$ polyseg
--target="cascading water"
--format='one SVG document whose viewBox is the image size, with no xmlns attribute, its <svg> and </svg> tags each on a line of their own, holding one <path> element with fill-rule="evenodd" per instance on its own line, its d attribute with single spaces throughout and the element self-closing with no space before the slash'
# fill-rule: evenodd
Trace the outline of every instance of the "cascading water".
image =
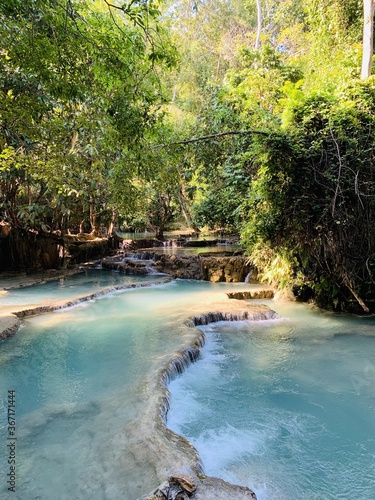
<svg viewBox="0 0 375 500">
<path fill-rule="evenodd" d="M 133 500 L 150 491 L 160 482 L 154 470 L 159 458 L 151 453 L 140 462 L 136 460 L 134 450 L 145 435 L 137 426 L 155 394 L 149 392 L 165 357 L 172 352 L 178 352 L 185 341 L 186 331 L 192 332 L 193 328 L 175 331 L 176 321 L 183 321 L 196 303 L 209 303 L 213 293 L 232 289 L 233 285 L 220 285 L 191 281 L 176 281 L 153 287 L 118 291 L 61 311 L 26 319 L 20 331 L 0 344 L 0 429 L 1 443 L 5 450 L 7 394 L 9 390 L 15 390 L 17 425 L 17 495 L 7 492 L 6 474 L 9 470 L 6 453 L 0 453 L 0 497 L 7 500 L 11 498 L 48 500 L 52 498 L 85 500 L 90 499 L 114 499 Z M 181 370 L 198 355 L 198 350 L 187 348 L 187 359 L 175 364 L 173 371 Z M 29 300 L 33 301 L 33 292 L 44 300 L 42 289 L 52 287 L 52 283 L 28 289 Z M 58 300 L 59 287 L 53 291 Z M 155 410 L 160 396 L 156 395 Z M 93 291 L 90 285 L 85 293 Z"/>
<path fill-rule="evenodd" d="M 156 469 L 164 457 L 164 450 L 147 447 L 156 443 L 146 435 L 153 427 L 148 419 L 156 414 L 160 396 L 153 393 L 155 378 L 163 366 L 162 379 L 168 384 L 173 396 L 167 423 L 190 438 L 200 452 L 206 472 L 219 474 L 235 482 L 250 482 L 257 489 L 260 499 L 307 498 L 339 498 L 335 476 L 342 480 L 351 467 L 353 472 L 343 484 L 352 482 L 359 498 L 365 499 L 374 474 L 366 465 L 373 446 L 371 438 L 364 443 L 363 436 L 374 435 L 373 421 L 357 412 L 356 406 L 374 409 L 371 363 L 373 339 L 370 320 L 343 318 L 327 314 L 319 315 L 293 304 L 290 310 L 279 310 L 280 314 L 290 316 L 292 310 L 301 311 L 301 317 L 293 321 L 279 319 L 263 322 L 220 323 L 223 319 L 242 320 L 244 315 L 210 308 L 215 293 L 243 290 L 243 284 L 210 283 L 178 280 L 165 285 L 116 292 L 72 308 L 26 320 L 18 333 L 0 344 L 0 433 L 2 446 L 6 435 L 7 392 L 14 389 L 16 394 L 17 438 L 17 494 L 9 493 L 6 488 L 7 453 L 0 453 L 0 497 L 6 499 L 111 499 L 134 500 L 157 486 L 159 479 Z M 330 397 L 344 414 L 343 427 L 349 437 L 354 434 L 359 446 L 353 451 L 350 439 L 344 442 L 348 452 L 340 470 L 335 463 L 311 454 L 315 439 L 325 442 L 324 425 L 314 420 L 328 409 Z M 364 363 L 356 372 L 352 366 L 347 374 L 355 395 L 352 406 L 341 404 L 343 375 L 336 375 L 323 402 L 317 399 L 329 379 L 327 366 L 348 363 L 353 349 L 365 341 Z M 330 483 L 332 495 L 304 493 L 298 480 L 301 474 L 308 484 Z M 207 324 L 207 342 L 200 360 L 204 335 L 197 333 L 188 338 L 188 332 L 195 332 L 193 325 Z M 306 396 L 301 384 L 316 382 L 314 397 Z M 297 368 L 299 358 L 306 359 L 306 353 L 315 355 L 301 369 Z M 191 389 L 177 385 L 186 383 L 186 377 L 195 379 Z M 291 365 L 299 373 L 295 383 L 288 369 Z M 242 420 L 244 414 L 254 417 L 248 428 Z M 194 313 L 197 303 L 201 309 L 214 312 L 210 314 Z M 205 423 L 205 431 L 195 428 L 199 420 Z M 328 468 L 329 476 L 319 475 L 319 469 Z M 265 381 L 274 389 L 267 397 Z M 314 360 L 319 362 L 320 373 L 314 371 Z M 162 417 L 168 411 L 168 404 L 163 402 Z M 340 332 L 353 334 L 352 343 L 349 335 L 341 339 Z M 252 325 L 251 330 L 242 330 L 242 324 Z M 136 455 L 137 446 L 141 446 L 143 455 Z M 314 326 L 314 333 L 307 333 L 306 327 Z M 28 293 L 38 293 L 38 287 L 32 287 Z M 305 331 L 299 332 L 300 320 L 304 325 Z M 357 417 L 360 424 L 353 423 L 350 417 Z M 364 481 L 360 481 L 359 470 L 363 471 Z M 224 333 L 215 328 L 226 325 Z M 193 370 L 202 369 L 197 378 Z M 340 441 L 335 434 L 331 442 Z M 173 437 L 170 447 L 177 445 Z"/>
<path fill-rule="evenodd" d="M 235 323 L 220 322 L 201 327 L 207 338 L 200 360 L 168 385 L 171 395 L 168 425 L 174 432 L 182 434 L 193 444 L 200 454 L 206 474 L 220 477 L 234 483 L 248 486 L 256 492 L 259 500 L 314 499 L 334 500 L 354 497 L 369 500 L 375 497 L 375 394 L 373 389 L 375 382 L 375 318 L 353 318 L 315 312 L 305 306 L 295 304 L 278 306 L 272 303 L 272 307 L 285 317 L 276 321 L 257 323 L 247 321 Z"/>
<path fill-rule="evenodd" d="M 141 276 L 143 275 L 131 276 L 112 271 L 98 270 L 85 270 L 69 277 L 50 281 L 40 285 L 30 286 L 14 289 L 4 294 L 0 295 L 0 308 L 13 305 L 32 304 L 44 304 L 52 299 L 72 299 L 90 293 L 99 292 L 104 288 L 131 285 L 145 283 L 150 283 L 155 281 L 155 277 Z"/>
</svg>

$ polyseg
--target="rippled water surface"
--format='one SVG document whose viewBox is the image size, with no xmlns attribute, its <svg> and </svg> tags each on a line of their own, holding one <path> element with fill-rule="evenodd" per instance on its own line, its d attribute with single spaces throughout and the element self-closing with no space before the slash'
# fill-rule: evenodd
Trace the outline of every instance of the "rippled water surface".
<svg viewBox="0 0 375 500">
<path fill-rule="evenodd" d="M 224 323 L 207 327 L 208 340 L 203 358 L 171 385 L 173 396 L 169 425 L 189 437 L 199 450 L 207 472 L 255 488 L 261 500 L 355 498 L 367 500 L 374 498 L 375 375 L 374 322 L 368 319 L 353 319 L 316 313 L 302 306 L 276 307 L 287 319 L 258 323 Z M 188 315 L 194 303 L 209 304 L 212 292 L 244 288 L 244 284 L 220 284 L 178 280 L 166 284 L 114 293 L 72 308 L 26 320 L 18 334 L 0 343 L 0 498 L 23 500 L 134 500 L 156 486 L 153 478 L 130 454 L 128 439 L 149 398 L 148 381 L 160 365 L 162 356 L 179 348 L 181 340 L 170 319 Z M 6 411 L 8 389 L 16 391 L 17 486 L 15 495 L 7 491 L 8 456 Z M 43 301 L 42 288 L 33 287 L 29 291 L 36 302 Z M 55 298 L 61 298 L 56 290 L 48 292 Z M 88 283 L 85 291 L 92 294 L 92 283 Z"/>
<path fill-rule="evenodd" d="M 87 270 L 68 277 L 50 281 L 39 285 L 29 286 L 12 290 L 0 295 L 0 307 L 11 305 L 43 304 L 43 301 L 51 299 L 72 299 L 76 297 L 93 293 L 98 291 L 106 287 L 152 282 L 156 279 L 155 275 L 128 275 L 114 271 L 98 270 Z"/>
<path fill-rule="evenodd" d="M 146 288 L 124 290 L 71 308 L 29 319 L 16 335 L 0 343 L 0 498 L 26 500 L 89 500 L 93 499 L 134 500 L 157 486 L 147 470 L 135 463 L 127 446 L 127 438 L 148 399 L 147 386 L 149 376 L 158 370 L 161 356 L 179 349 L 182 340 L 170 324 L 170 313 L 177 309 L 185 315 L 196 301 L 203 304 L 213 291 L 232 289 L 232 285 L 177 280 L 167 284 Z M 9 470 L 6 443 L 7 435 L 7 390 L 16 390 L 17 444 L 17 484 L 16 493 L 7 492 L 6 481 Z M 54 298 L 60 298 L 55 289 Z"/>
<path fill-rule="evenodd" d="M 203 460 L 207 474 L 218 476 L 235 483 L 249 486 L 255 490 L 260 500 L 319 499 L 342 499 L 357 498 L 368 500 L 375 499 L 375 319 L 341 317 L 326 313 L 320 314 L 302 305 L 275 305 L 271 306 L 286 318 L 262 323 L 240 322 L 236 323 L 222 322 L 204 327 L 209 339 L 203 351 L 203 358 L 170 385 L 172 401 L 168 422 L 169 427 L 187 437 L 197 448 Z"/>
</svg>

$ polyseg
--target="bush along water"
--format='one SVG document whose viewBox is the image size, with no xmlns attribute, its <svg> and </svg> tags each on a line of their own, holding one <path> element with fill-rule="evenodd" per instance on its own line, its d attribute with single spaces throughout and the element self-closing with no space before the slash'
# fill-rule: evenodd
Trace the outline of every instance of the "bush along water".
<svg viewBox="0 0 375 500">
<path fill-rule="evenodd" d="M 314 297 L 318 305 L 336 310 L 367 313 L 375 311 L 375 242 L 375 77 L 362 81 L 354 81 L 333 95 L 313 94 L 305 96 L 301 94 L 297 102 L 289 103 L 287 119 L 278 133 L 254 137 L 251 150 L 255 167 L 247 201 L 247 217 L 242 230 L 242 239 L 250 250 L 250 254 L 264 278 L 281 286 L 292 285 L 300 297 Z"/>
</svg>

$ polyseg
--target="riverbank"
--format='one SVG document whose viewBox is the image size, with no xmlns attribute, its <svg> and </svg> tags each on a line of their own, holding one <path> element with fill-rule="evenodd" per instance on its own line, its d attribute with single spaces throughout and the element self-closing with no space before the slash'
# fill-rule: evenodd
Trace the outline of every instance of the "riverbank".
<svg viewBox="0 0 375 500">
<path fill-rule="evenodd" d="M 228 293 L 213 294 L 204 304 L 196 304 L 192 309 L 189 318 L 182 319 L 181 311 L 176 311 L 170 321 L 171 326 L 184 341 L 180 351 L 165 356 L 162 368 L 158 369 L 158 378 L 149 380 L 150 388 L 149 407 L 141 419 L 135 423 L 134 434 L 134 443 L 131 439 L 130 448 L 134 455 L 142 457 L 142 462 L 146 463 L 152 457 L 158 457 L 158 464 L 156 475 L 162 484 L 150 494 L 142 496 L 139 500 L 156 500 L 162 498 L 163 492 L 168 492 L 171 500 L 188 497 L 173 496 L 174 478 L 187 473 L 190 481 L 194 486 L 194 500 L 256 500 L 256 494 L 247 487 L 231 484 L 219 478 L 205 476 L 202 464 L 198 453 L 192 444 L 181 436 L 176 434 L 166 426 L 170 395 L 168 389 L 168 385 L 171 380 L 182 373 L 192 363 L 199 359 L 201 347 L 205 344 L 205 336 L 198 326 L 221 321 L 239 321 L 243 320 L 262 321 L 279 318 L 278 314 L 265 305 L 245 303 L 236 299 L 230 299 Z M 139 440 L 141 434 L 143 439 Z"/>
</svg>

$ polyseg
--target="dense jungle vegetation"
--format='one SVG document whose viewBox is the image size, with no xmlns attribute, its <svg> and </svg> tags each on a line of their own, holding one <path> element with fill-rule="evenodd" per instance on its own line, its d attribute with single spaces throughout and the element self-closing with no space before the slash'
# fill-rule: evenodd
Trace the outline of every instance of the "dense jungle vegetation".
<svg viewBox="0 0 375 500">
<path fill-rule="evenodd" d="M 182 219 L 194 230 L 207 228 L 238 234 L 263 279 L 281 287 L 292 287 L 303 297 L 315 296 L 318 303 L 341 310 L 352 300 L 367 312 L 374 299 L 375 293 L 375 77 L 371 75 L 372 39 L 373 26 L 374 0 L 145 0 L 120 2 L 103 0 L 2 0 L 0 7 L 0 227 L 46 235 L 84 232 L 111 235 L 118 226 L 151 229 L 161 238 L 167 224 Z"/>
</svg>

